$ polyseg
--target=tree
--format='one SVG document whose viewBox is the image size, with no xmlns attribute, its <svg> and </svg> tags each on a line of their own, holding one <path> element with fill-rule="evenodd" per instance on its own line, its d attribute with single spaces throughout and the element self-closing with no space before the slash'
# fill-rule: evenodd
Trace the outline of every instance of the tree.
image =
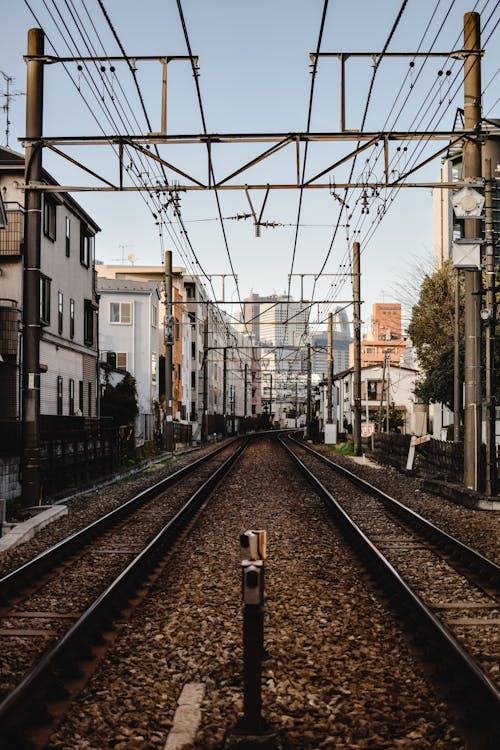
<svg viewBox="0 0 500 750">
<path fill-rule="evenodd" d="M 108 380 L 104 394 L 101 400 L 101 416 L 113 417 L 117 425 L 126 425 L 132 422 L 138 413 L 136 386 L 135 379 L 127 372 L 124 378 L 115 386 L 111 385 Z"/>
<path fill-rule="evenodd" d="M 411 322 L 408 328 L 408 333 L 416 350 L 420 366 L 426 377 L 437 367 L 443 352 L 453 346 L 454 335 L 455 275 L 452 265 L 448 262 L 432 274 L 427 274 L 424 278 L 421 286 L 419 300 L 412 310 Z"/>
</svg>

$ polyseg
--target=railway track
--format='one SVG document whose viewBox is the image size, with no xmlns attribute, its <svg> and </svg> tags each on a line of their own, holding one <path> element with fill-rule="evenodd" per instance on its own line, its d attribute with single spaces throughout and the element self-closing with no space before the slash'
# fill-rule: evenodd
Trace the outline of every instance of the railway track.
<svg viewBox="0 0 500 750">
<path fill-rule="evenodd" d="M 437 670 L 440 682 L 466 722 L 469 731 L 484 738 L 484 747 L 495 747 L 500 735 L 500 667 L 498 657 L 498 626 L 500 622 L 500 567 L 377 488 L 302 443 L 291 439 L 284 447 L 325 502 L 330 513 L 376 574 L 380 586 L 387 592 L 391 603 L 410 623 L 424 657 L 439 666 Z M 361 494 L 346 490 L 347 484 L 354 484 Z"/>
<path fill-rule="evenodd" d="M 223 446 L 156 484 L 97 521 L 0 579 L 0 644 L 3 662 L 2 701 L 0 705 L 0 749 L 42 748 L 72 696 L 80 689 L 113 638 L 114 623 L 144 595 L 147 582 L 165 563 L 165 556 L 197 516 L 215 487 L 230 469 L 247 444 L 239 441 Z M 15 653 L 15 659 L 9 663 L 8 656 Z"/>
</svg>

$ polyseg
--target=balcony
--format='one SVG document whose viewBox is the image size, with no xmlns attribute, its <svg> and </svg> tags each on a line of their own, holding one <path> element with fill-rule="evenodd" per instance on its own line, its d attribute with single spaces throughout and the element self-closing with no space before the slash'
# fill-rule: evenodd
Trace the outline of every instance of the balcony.
<svg viewBox="0 0 500 750">
<path fill-rule="evenodd" d="M 13 260 L 20 260 L 23 251 L 24 235 L 24 212 L 18 209 L 7 209 L 5 213 L 7 218 L 7 224 L 5 228 L 0 230 L 0 261 Z"/>
</svg>

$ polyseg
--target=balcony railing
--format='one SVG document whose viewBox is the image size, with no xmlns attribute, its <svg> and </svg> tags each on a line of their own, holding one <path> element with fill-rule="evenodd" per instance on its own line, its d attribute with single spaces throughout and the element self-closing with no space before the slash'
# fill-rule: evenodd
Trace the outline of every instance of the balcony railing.
<svg viewBox="0 0 500 750">
<path fill-rule="evenodd" d="M 20 258 L 22 251 L 24 239 L 24 215 L 21 210 L 6 209 L 7 225 L 5 229 L 0 229 L 0 257 L 4 258 Z"/>
</svg>

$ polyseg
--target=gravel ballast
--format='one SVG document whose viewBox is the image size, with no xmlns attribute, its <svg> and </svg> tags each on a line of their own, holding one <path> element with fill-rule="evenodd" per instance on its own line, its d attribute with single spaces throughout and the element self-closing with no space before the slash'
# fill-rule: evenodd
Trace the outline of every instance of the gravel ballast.
<svg viewBox="0 0 500 750">
<path fill-rule="evenodd" d="M 377 598 L 366 574 L 328 518 L 322 504 L 277 445 L 265 440 L 248 447 L 231 476 L 220 485 L 208 508 L 139 609 L 125 625 L 119 639 L 54 736 L 49 748 L 84 750 L 164 748 L 179 696 L 185 683 L 203 683 L 205 687 L 201 722 L 194 748 L 220 748 L 237 719 L 242 706 L 242 618 L 240 592 L 239 534 L 248 527 L 268 530 L 269 556 L 266 575 L 265 643 L 270 657 L 264 662 L 263 699 L 265 717 L 281 737 L 284 748 L 464 748 L 445 706 L 437 699 L 390 611 Z"/>
</svg>

